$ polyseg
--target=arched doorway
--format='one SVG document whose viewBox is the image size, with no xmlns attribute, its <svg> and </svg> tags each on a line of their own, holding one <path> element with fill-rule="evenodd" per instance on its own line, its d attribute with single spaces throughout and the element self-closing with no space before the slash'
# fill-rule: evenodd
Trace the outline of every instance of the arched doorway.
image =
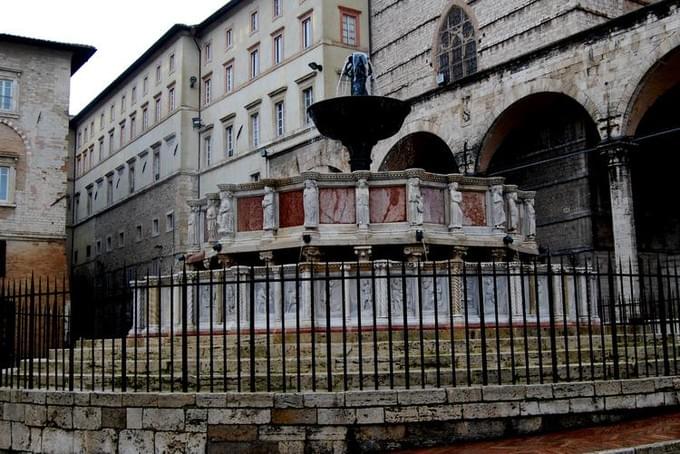
<svg viewBox="0 0 680 454">
<path fill-rule="evenodd" d="M 630 158 L 638 252 L 643 253 L 661 253 L 675 255 L 680 255 L 680 212 L 677 208 L 676 199 L 679 193 L 677 182 L 677 170 L 680 166 L 680 117 L 677 112 L 680 101 L 680 49 L 676 49 L 651 69 L 638 92 L 633 107 L 630 119 L 630 127 L 634 128 L 634 136 L 638 146 L 632 153 Z"/>
<path fill-rule="evenodd" d="M 478 170 L 486 176 L 504 176 L 508 184 L 518 185 L 520 189 L 536 191 L 537 238 L 540 244 L 554 253 L 574 253 L 612 248 L 609 200 L 606 168 L 593 150 L 600 140 L 596 125 L 586 110 L 577 102 L 564 94 L 547 92 L 528 96 L 514 104 L 501 114 L 485 137 L 479 157 Z"/>
<path fill-rule="evenodd" d="M 429 172 L 444 174 L 459 173 L 459 168 L 451 151 L 447 144 L 439 137 L 429 132 L 416 132 L 405 137 L 392 147 L 380 167 L 379 171 L 398 171 L 413 168 L 421 168 Z"/>
</svg>

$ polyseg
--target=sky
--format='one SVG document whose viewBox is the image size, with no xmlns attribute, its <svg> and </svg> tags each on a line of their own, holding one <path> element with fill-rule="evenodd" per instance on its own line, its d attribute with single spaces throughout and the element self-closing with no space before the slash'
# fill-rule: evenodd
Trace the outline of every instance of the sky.
<svg viewBox="0 0 680 454">
<path fill-rule="evenodd" d="M 4 8 L 0 17 L 0 32 L 10 34 L 64 42 L 90 45 L 97 48 L 97 53 L 71 78 L 70 114 L 76 114 L 93 99 L 175 23 L 195 24 L 200 22 L 225 4 L 229 0 L 115 0 L 111 1 L 93 0 L 22 0 L 12 3 L 11 8 Z"/>
</svg>

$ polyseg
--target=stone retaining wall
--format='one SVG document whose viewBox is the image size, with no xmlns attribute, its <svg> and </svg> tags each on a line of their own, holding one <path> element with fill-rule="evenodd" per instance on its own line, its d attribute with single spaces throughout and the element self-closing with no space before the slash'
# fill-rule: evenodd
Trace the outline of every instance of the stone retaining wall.
<svg viewBox="0 0 680 454">
<path fill-rule="evenodd" d="M 0 450 L 44 452 L 230 452 L 343 452 L 361 450 L 379 451 L 396 448 L 421 446 L 515 434 L 527 434 L 555 427 L 556 420 L 563 427 L 591 422 L 599 422 L 651 408 L 677 406 L 680 389 L 680 377 L 559 384 L 330 393 L 291 393 L 141 394 L 0 390 Z"/>
</svg>

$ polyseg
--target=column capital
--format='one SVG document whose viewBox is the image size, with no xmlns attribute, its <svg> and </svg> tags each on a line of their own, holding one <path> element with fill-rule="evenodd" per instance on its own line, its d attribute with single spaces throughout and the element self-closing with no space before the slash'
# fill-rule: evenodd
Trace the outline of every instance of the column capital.
<svg viewBox="0 0 680 454">
<path fill-rule="evenodd" d="M 631 152 L 638 148 L 638 144 L 630 137 L 619 137 L 621 138 L 610 139 L 602 142 L 597 148 L 601 156 L 607 160 L 608 167 L 628 166 Z"/>
</svg>

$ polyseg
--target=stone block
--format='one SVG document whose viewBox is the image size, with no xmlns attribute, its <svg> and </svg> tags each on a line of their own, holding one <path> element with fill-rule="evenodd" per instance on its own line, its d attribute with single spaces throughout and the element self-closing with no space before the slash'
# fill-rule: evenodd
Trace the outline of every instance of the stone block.
<svg viewBox="0 0 680 454">
<path fill-rule="evenodd" d="M 31 391 L 25 390 L 17 389 L 12 391 L 12 401 L 16 403 L 28 403 L 26 404 L 34 403 L 34 398 L 45 398 L 45 393 L 36 393 L 35 391 Z M 45 403 L 44 399 L 42 402 L 36 402 L 39 403 Z"/>
<path fill-rule="evenodd" d="M 118 431 L 111 429 L 103 429 L 95 431 L 76 431 L 73 436 L 74 446 L 74 452 L 90 453 L 94 452 L 103 453 L 116 453 L 118 450 Z"/>
<path fill-rule="evenodd" d="M 268 441 L 304 441 L 306 437 L 306 431 L 305 427 L 297 426 L 274 426 L 266 425 L 259 427 L 259 434 L 258 436 L 259 440 Z"/>
<path fill-rule="evenodd" d="M 274 399 L 274 393 L 226 393 L 226 407 L 249 408 L 269 408 L 273 407 Z"/>
<path fill-rule="evenodd" d="M 309 452 L 318 453 L 344 454 L 348 452 L 347 442 L 343 441 L 329 441 L 313 440 L 307 442 L 306 450 Z"/>
<path fill-rule="evenodd" d="M 594 381 L 595 395 L 598 396 L 607 396 L 620 395 L 622 392 L 621 381 Z"/>
<path fill-rule="evenodd" d="M 203 408 L 226 408 L 226 395 L 221 393 L 219 394 L 196 394 L 195 398 L 195 402 L 196 407 Z"/>
<path fill-rule="evenodd" d="M 74 401 L 74 405 L 79 406 L 89 406 L 90 404 L 90 393 L 84 392 L 75 392 L 73 393 Z"/>
<path fill-rule="evenodd" d="M 667 406 L 675 406 L 680 405 L 680 397 L 677 392 L 673 391 L 671 392 L 664 392 L 664 404 Z"/>
<path fill-rule="evenodd" d="M 194 394 L 182 394 L 175 393 L 171 394 L 160 394 L 157 396 L 158 404 L 158 408 L 180 408 L 193 407 L 196 403 Z"/>
<path fill-rule="evenodd" d="M 478 403 L 464 404 L 462 407 L 462 415 L 464 419 L 484 419 L 503 418 L 519 416 L 520 412 L 520 407 L 518 402 L 490 402 L 488 403 Z"/>
<path fill-rule="evenodd" d="M 398 401 L 396 391 L 353 391 L 345 393 L 345 405 L 349 407 L 362 407 L 386 405 L 396 405 Z"/>
<path fill-rule="evenodd" d="M 122 429 L 127 428 L 127 408 L 116 408 L 102 407 L 101 410 L 101 424 L 103 428 Z"/>
<path fill-rule="evenodd" d="M 482 392 L 481 388 L 466 388 L 462 387 L 460 388 L 450 388 L 446 390 L 447 394 L 447 399 L 449 403 L 455 404 L 471 402 L 478 402 L 482 400 Z"/>
<path fill-rule="evenodd" d="M 302 443 L 300 442 L 287 442 L 265 441 L 248 441 L 246 442 L 212 442 L 208 444 L 207 454 L 222 454 L 226 453 L 233 454 L 270 454 L 280 453 L 279 448 L 282 443 Z"/>
<path fill-rule="evenodd" d="M 185 412 L 185 430 L 188 432 L 192 432 L 205 433 L 207 430 L 207 423 L 208 413 L 207 409 L 186 409 Z"/>
<path fill-rule="evenodd" d="M 416 407 L 418 412 L 418 421 L 448 421 L 462 418 L 463 414 L 463 409 L 462 405 L 439 405 L 437 406 L 420 406 Z"/>
<path fill-rule="evenodd" d="M 30 450 L 31 446 L 31 432 L 29 427 L 22 423 L 12 422 L 11 425 L 11 436 L 12 444 L 11 449 L 14 451 L 26 451 Z"/>
<path fill-rule="evenodd" d="M 90 403 L 92 406 L 107 407 L 122 407 L 122 393 L 117 393 L 95 392 L 90 395 Z"/>
<path fill-rule="evenodd" d="M 307 436 L 307 440 L 326 440 L 337 441 L 346 440 L 348 433 L 348 428 L 343 426 L 339 426 L 335 427 L 329 426 L 324 427 L 316 426 L 311 426 L 306 428 Z"/>
<path fill-rule="evenodd" d="M 616 410 L 627 410 L 636 408 L 636 400 L 634 395 L 624 395 L 620 396 L 609 396 L 605 397 L 605 408 L 607 411 Z"/>
<path fill-rule="evenodd" d="M 590 383 L 561 383 L 553 385 L 553 395 L 556 399 L 576 397 L 590 397 L 594 395 L 594 386 Z"/>
<path fill-rule="evenodd" d="M 636 408 L 641 408 L 660 407 L 664 406 L 665 401 L 663 392 L 657 392 L 650 394 L 642 394 L 636 395 Z"/>
<path fill-rule="evenodd" d="M 507 401 L 524 400 L 526 397 L 526 387 L 521 385 L 515 386 L 487 386 L 482 389 L 482 396 L 484 401 L 493 402 Z"/>
<path fill-rule="evenodd" d="M 271 414 L 273 424 L 289 425 L 310 424 L 317 424 L 317 409 L 313 408 L 295 409 L 278 409 L 274 408 Z"/>
<path fill-rule="evenodd" d="M 47 395 L 51 393 L 45 390 L 34 390 L 30 392 L 31 402 L 31 403 L 36 404 L 42 405 L 46 404 L 47 400 Z"/>
<path fill-rule="evenodd" d="M 345 408 L 318 408 L 318 425 L 332 425 L 355 424 L 357 418 L 355 409 Z"/>
<path fill-rule="evenodd" d="M 205 434 L 191 433 L 193 434 L 168 432 L 156 432 L 155 437 L 155 453 L 201 453 L 206 452 L 207 438 Z"/>
<path fill-rule="evenodd" d="M 57 454 L 72 454 L 74 451 L 74 437 L 73 432 L 55 428 L 45 428 L 42 433 L 42 448 L 44 453 Z"/>
<path fill-rule="evenodd" d="M 180 409 L 165 409 L 145 408 L 143 411 L 142 427 L 145 429 L 151 429 L 165 431 L 180 431 L 184 430 L 184 410 Z"/>
<path fill-rule="evenodd" d="M 0 389 L 0 403 L 11 402 L 12 396 L 11 390 L 7 389 Z"/>
<path fill-rule="evenodd" d="M 585 397 L 583 398 L 573 398 L 569 400 L 570 408 L 570 413 L 591 413 L 601 411 L 605 409 L 605 405 L 604 398 L 600 397 L 599 398 L 591 397 Z"/>
<path fill-rule="evenodd" d="M 73 407 L 57 406 L 47 406 L 47 425 L 52 427 L 56 427 L 64 429 L 73 429 L 73 423 L 72 419 L 73 415 Z"/>
<path fill-rule="evenodd" d="M 400 390 L 398 393 L 398 397 L 399 405 L 421 405 L 445 403 L 447 402 L 447 394 L 445 389 L 423 389 L 419 390 Z"/>
<path fill-rule="evenodd" d="M 102 426 L 102 409 L 98 407 L 73 407 L 73 425 L 74 429 L 83 430 L 99 430 Z"/>
<path fill-rule="evenodd" d="M 570 405 L 569 400 L 565 399 L 561 400 L 553 400 L 539 401 L 539 405 L 540 413 L 545 415 L 568 414 L 570 410 Z"/>
<path fill-rule="evenodd" d="M 11 422 L 7 421 L 0 421 L 0 449 L 5 450 L 9 450 L 11 447 Z"/>
<path fill-rule="evenodd" d="M 43 428 L 37 428 L 33 427 L 30 428 L 31 434 L 31 444 L 30 451 L 35 453 L 39 453 L 43 452 L 42 445 L 42 434 Z"/>
<path fill-rule="evenodd" d="M 357 408 L 357 424 L 383 424 L 385 421 L 385 415 L 384 408 L 380 407 L 373 408 Z"/>
<path fill-rule="evenodd" d="M 539 402 L 533 401 L 529 402 L 520 402 L 520 416 L 535 416 L 541 414 L 539 404 Z"/>
<path fill-rule="evenodd" d="M 25 405 L 25 412 L 24 423 L 29 426 L 40 427 L 44 426 L 46 422 L 47 416 L 46 407 L 42 405 Z"/>
<path fill-rule="evenodd" d="M 126 408 L 127 416 L 126 414 L 127 426 L 128 429 L 142 429 L 143 425 L 143 408 Z"/>
<path fill-rule="evenodd" d="M 673 382 L 674 378 L 670 377 L 660 377 L 655 379 L 655 389 L 658 391 L 668 391 L 673 390 Z"/>
<path fill-rule="evenodd" d="M 636 379 L 634 380 L 624 380 L 621 382 L 623 394 L 638 394 L 651 393 L 655 392 L 655 379 Z"/>
<path fill-rule="evenodd" d="M 526 385 L 526 398 L 532 400 L 536 400 L 553 399 L 553 386 L 549 384 L 539 384 L 535 385 Z"/>
<path fill-rule="evenodd" d="M 207 431 L 208 439 L 210 443 L 223 442 L 244 442 L 257 440 L 258 434 L 258 426 L 254 425 L 209 425 Z"/>
<path fill-rule="evenodd" d="M 343 393 L 312 393 L 304 395 L 304 407 L 325 408 L 332 408 L 341 407 L 345 405 L 344 397 Z"/>
<path fill-rule="evenodd" d="M 208 424 L 212 425 L 227 424 L 267 424 L 271 422 L 271 411 L 267 409 L 208 409 Z"/>
<path fill-rule="evenodd" d="M 122 430 L 119 435 L 119 445 L 118 450 L 120 454 L 127 454 L 150 453 L 154 451 L 154 431 L 128 430 Z"/>
<path fill-rule="evenodd" d="M 23 422 L 25 419 L 25 411 L 26 405 L 18 403 L 3 403 L 3 409 L 2 414 L 4 420 L 9 421 Z"/>
<path fill-rule="evenodd" d="M 385 408 L 384 413 L 385 422 L 389 424 L 397 423 L 416 422 L 419 420 L 419 415 L 417 407 L 413 406 L 408 407 L 397 407 Z"/>
<path fill-rule="evenodd" d="M 278 443 L 278 450 L 279 454 L 298 454 L 304 452 L 305 448 L 305 441 L 282 441 Z"/>
<path fill-rule="evenodd" d="M 543 424 L 543 420 L 540 416 L 538 417 L 532 417 L 524 418 L 513 420 L 512 425 L 515 432 L 523 435 L 528 434 L 532 434 L 541 431 Z"/>
<path fill-rule="evenodd" d="M 122 395 L 122 407 L 142 407 L 146 408 L 158 406 L 158 394 L 150 393 L 127 393 Z"/>
<path fill-rule="evenodd" d="M 74 393 L 66 392 L 53 392 L 45 395 L 47 405 L 53 405 L 70 406 L 74 405 Z"/>
<path fill-rule="evenodd" d="M 300 393 L 294 393 L 290 394 L 284 393 L 278 393 L 274 395 L 274 408 L 300 408 L 304 407 L 304 395 Z"/>
</svg>

